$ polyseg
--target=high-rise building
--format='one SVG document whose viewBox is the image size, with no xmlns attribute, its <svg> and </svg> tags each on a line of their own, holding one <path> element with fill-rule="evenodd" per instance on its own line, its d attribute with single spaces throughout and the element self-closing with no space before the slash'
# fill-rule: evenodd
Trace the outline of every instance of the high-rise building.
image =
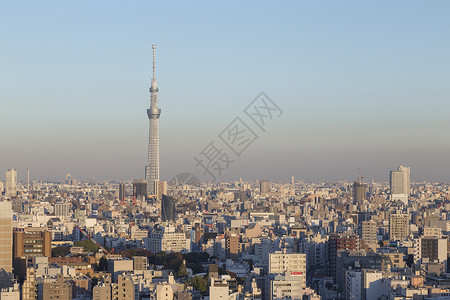
<svg viewBox="0 0 450 300">
<path fill-rule="evenodd" d="M 228 234 L 226 237 L 226 248 L 225 246 L 226 254 L 226 258 L 229 258 L 234 260 L 238 259 L 239 255 L 239 235 L 233 234 Z"/>
<path fill-rule="evenodd" d="M 119 200 L 124 200 L 126 195 L 126 193 L 125 184 L 123 183 L 119 183 Z"/>
<path fill-rule="evenodd" d="M 157 200 L 161 200 L 163 195 L 167 195 L 167 182 L 165 181 L 157 181 L 156 184 L 156 190 Z"/>
<path fill-rule="evenodd" d="M 366 198 L 366 185 L 363 183 L 359 181 L 355 181 L 353 184 L 353 201 L 357 203 L 362 204 L 363 202 Z"/>
<path fill-rule="evenodd" d="M 405 239 L 408 238 L 409 234 L 409 216 L 408 214 L 398 213 L 392 213 L 389 218 L 389 222 L 390 240 L 393 241 L 400 241 Z"/>
<path fill-rule="evenodd" d="M 26 270 L 26 276 L 24 282 L 22 286 L 22 300 L 35 300 L 36 298 L 36 275 L 35 271 L 36 271 L 34 267 L 27 267 Z"/>
<path fill-rule="evenodd" d="M 7 272 L 12 272 L 12 209 L 11 202 L 7 201 L 1 201 L 0 204 L 0 269 L 3 268 Z"/>
<path fill-rule="evenodd" d="M 175 198 L 172 197 L 167 195 L 163 195 L 161 201 L 161 219 L 163 222 L 170 221 L 174 221 L 176 216 L 176 208 L 175 204 L 176 202 Z"/>
<path fill-rule="evenodd" d="M 447 261 L 447 238 L 426 237 L 422 237 L 415 241 L 415 260 L 421 259 L 422 263 L 434 262 L 438 262 L 443 263 Z"/>
<path fill-rule="evenodd" d="M 377 227 L 375 221 L 365 221 L 361 222 L 361 234 L 360 236 L 363 241 L 367 244 L 372 244 L 377 243 Z"/>
<path fill-rule="evenodd" d="M 328 244 L 328 248 L 329 270 L 329 275 L 336 278 L 336 274 L 337 254 L 340 250 L 355 250 L 359 249 L 359 237 L 355 236 L 343 236 L 335 235 L 329 237 Z"/>
<path fill-rule="evenodd" d="M 16 196 L 17 192 L 17 170 L 15 169 L 9 169 L 6 173 L 6 196 L 11 197 L 12 197 Z"/>
<path fill-rule="evenodd" d="M 142 196 L 146 196 L 147 194 L 147 182 L 142 180 L 138 180 L 133 182 L 133 196 L 137 198 L 137 197 Z"/>
<path fill-rule="evenodd" d="M 147 195 L 156 195 L 156 188 L 155 184 L 159 179 L 159 141 L 158 120 L 161 114 L 161 110 L 158 106 L 158 100 L 157 96 L 158 92 L 157 81 L 155 71 L 155 53 L 156 45 L 153 45 L 153 77 L 151 81 L 150 94 L 151 92 L 151 100 L 150 109 L 147 109 L 147 114 L 150 120 L 149 138 L 148 151 L 148 160 L 146 172 L 147 191 Z"/>
<path fill-rule="evenodd" d="M 260 195 L 265 196 L 269 193 L 270 189 L 269 182 L 265 180 L 262 180 L 260 183 Z"/>
<path fill-rule="evenodd" d="M 390 188 L 391 200 L 400 200 L 407 203 L 410 192 L 410 168 L 408 167 L 399 166 L 397 170 L 390 171 Z"/>
</svg>

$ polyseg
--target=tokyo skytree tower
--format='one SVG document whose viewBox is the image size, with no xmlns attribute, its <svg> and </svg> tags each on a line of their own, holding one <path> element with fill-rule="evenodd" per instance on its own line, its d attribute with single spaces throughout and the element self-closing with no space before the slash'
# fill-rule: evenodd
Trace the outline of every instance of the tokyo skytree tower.
<svg viewBox="0 0 450 300">
<path fill-rule="evenodd" d="M 156 194 L 156 181 L 159 181 L 159 143 L 158 120 L 161 114 L 161 110 L 158 106 L 158 101 L 157 94 L 158 92 L 157 81 L 155 73 L 155 53 L 156 45 L 153 45 L 153 77 L 151 81 L 150 94 L 151 94 L 150 101 L 150 108 L 146 110 L 150 121 L 149 130 L 148 158 L 146 173 L 147 191 L 148 196 Z"/>
</svg>

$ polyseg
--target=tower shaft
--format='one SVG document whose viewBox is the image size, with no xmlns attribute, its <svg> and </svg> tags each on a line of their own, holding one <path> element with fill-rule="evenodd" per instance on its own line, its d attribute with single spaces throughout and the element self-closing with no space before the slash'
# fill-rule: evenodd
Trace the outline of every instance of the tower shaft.
<svg viewBox="0 0 450 300">
<path fill-rule="evenodd" d="M 155 53 L 156 47 L 157 46 L 153 45 L 153 77 L 151 81 L 150 94 L 150 108 L 146 110 L 150 121 L 149 128 L 148 160 L 147 168 L 146 173 L 147 191 L 147 195 L 156 195 L 156 181 L 159 181 L 159 141 L 158 120 L 161 113 L 161 109 L 159 109 L 157 96 L 158 90 L 156 77 L 155 70 Z"/>
</svg>

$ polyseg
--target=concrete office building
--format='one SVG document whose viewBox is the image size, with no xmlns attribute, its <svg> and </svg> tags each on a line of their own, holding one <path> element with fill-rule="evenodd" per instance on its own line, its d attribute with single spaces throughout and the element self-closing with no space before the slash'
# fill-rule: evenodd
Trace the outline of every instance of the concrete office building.
<svg viewBox="0 0 450 300">
<path fill-rule="evenodd" d="M 25 258 L 42 256 L 51 257 L 51 231 L 46 231 L 40 228 L 26 228 L 22 231 L 14 231 L 13 236 L 13 258 L 27 257 Z"/>
<path fill-rule="evenodd" d="M 12 197 L 16 196 L 17 192 L 17 170 L 15 169 L 9 169 L 6 173 L 6 191 L 5 195 L 8 197 Z"/>
<path fill-rule="evenodd" d="M 55 216 L 60 217 L 66 217 L 70 216 L 70 213 L 71 203 L 70 203 L 59 202 L 55 203 Z"/>
<path fill-rule="evenodd" d="M 408 197 L 410 194 L 410 168 L 408 167 L 399 166 L 397 170 L 390 171 L 390 194 L 391 200 L 399 200 L 407 204 L 408 202 Z"/>
</svg>

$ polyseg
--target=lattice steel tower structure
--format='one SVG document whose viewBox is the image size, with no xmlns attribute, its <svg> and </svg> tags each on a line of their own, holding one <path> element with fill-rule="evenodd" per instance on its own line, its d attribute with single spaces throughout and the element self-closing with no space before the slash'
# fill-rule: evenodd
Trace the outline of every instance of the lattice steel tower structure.
<svg viewBox="0 0 450 300">
<path fill-rule="evenodd" d="M 151 81 L 150 94 L 150 109 L 147 109 L 147 113 L 150 122 L 149 129 L 148 159 L 147 169 L 146 170 L 147 192 L 148 196 L 152 195 L 156 195 L 156 187 L 155 182 L 159 180 L 159 143 L 158 120 L 161 114 L 161 110 L 158 106 L 158 102 L 157 95 L 158 92 L 157 81 L 155 73 L 155 53 L 156 45 L 153 45 L 153 77 Z"/>
</svg>

